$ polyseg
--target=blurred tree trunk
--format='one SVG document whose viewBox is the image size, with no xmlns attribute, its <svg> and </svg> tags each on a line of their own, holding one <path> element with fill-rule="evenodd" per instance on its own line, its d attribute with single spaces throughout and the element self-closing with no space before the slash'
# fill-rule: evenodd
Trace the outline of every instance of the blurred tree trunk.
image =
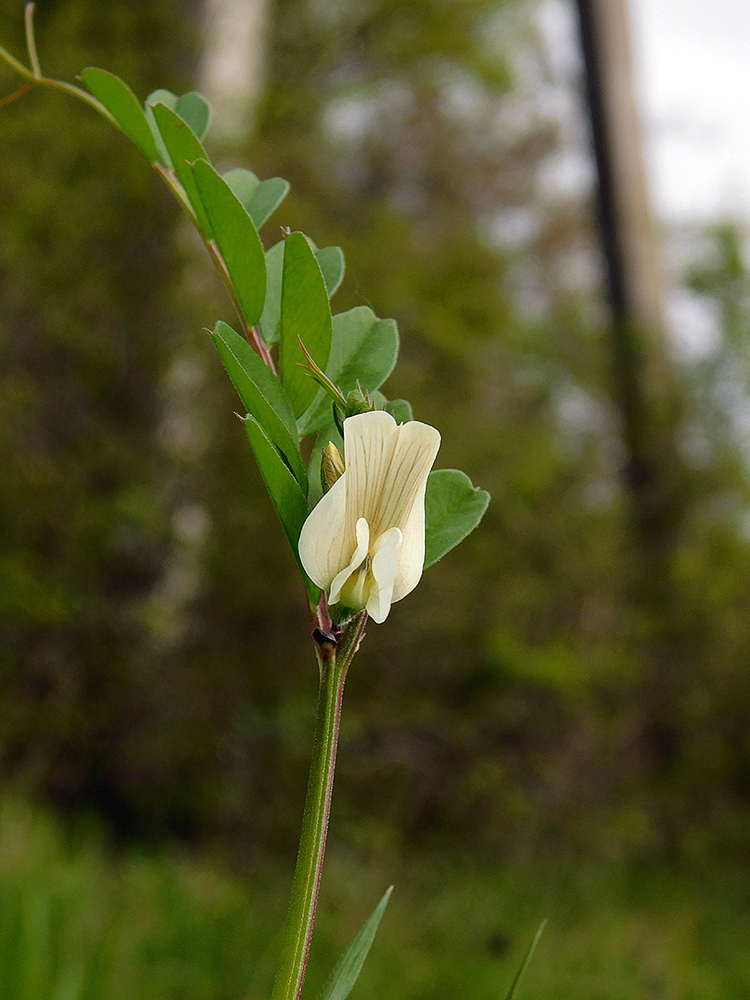
<svg viewBox="0 0 750 1000">
<path fill-rule="evenodd" d="M 679 767 L 686 739 L 679 708 L 680 694 L 690 682 L 691 626 L 684 615 L 684 596 L 675 582 L 674 561 L 678 541 L 692 502 L 684 464 L 677 447 L 680 394 L 668 360 L 658 248 L 648 191 L 630 45 L 627 0 L 577 0 L 585 68 L 587 99 L 598 176 L 597 207 L 611 313 L 611 348 L 615 401 L 620 413 L 624 454 L 620 473 L 629 505 L 634 546 L 629 583 L 633 608 L 634 654 L 640 662 L 642 685 L 622 732 L 623 750 L 636 746 L 651 780 L 670 777 Z M 667 807 L 661 815 L 661 832 L 665 848 L 674 847 L 673 823 Z"/>
<path fill-rule="evenodd" d="M 626 0 L 578 0 L 579 23 L 584 60 L 587 103 L 597 170 L 597 209 L 611 316 L 611 347 L 615 400 L 620 413 L 624 448 L 621 477 L 629 500 L 640 552 L 639 560 L 647 580 L 664 577 L 661 566 L 672 545 L 681 502 L 672 405 L 676 397 L 667 357 L 658 244 L 649 198 L 634 81 Z"/>
<path fill-rule="evenodd" d="M 199 89 L 212 105 L 212 139 L 230 148 L 236 147 L 252 128 L 255 108 L 262 87 L 267 59 L 267 44 L 268 0 L 207 0 L 205 14 L 205 41 L 199 76 Z"/>
</svg>

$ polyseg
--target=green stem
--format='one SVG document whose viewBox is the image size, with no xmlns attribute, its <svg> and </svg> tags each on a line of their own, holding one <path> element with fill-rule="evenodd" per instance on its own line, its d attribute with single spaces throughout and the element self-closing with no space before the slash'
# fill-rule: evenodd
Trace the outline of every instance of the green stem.
<svg viewBox="0 0 750 1000">
<path fill-rule="evenodd" d="M 37 80 L 34 73 L 23 64 L 10 54 L 7 50 L 0 46 L 0 57 L 12 68 L 21 75 L 33 81 Z"/>
<path fill-rule="evenodd" d="M 361 611 L 345 628 L 337 644 L 332 635 L 318 630 L 314 634 L 320 671 L 320 682 L 316 723 L 301 835 L 281 956 L 271 1000 L 299 1000 L 304 980 L 313 928 L 330 812 L 343 692 L 347 670 L 361 639 L 367 615 Z"/>
<path fill-rule="evenodd" d="M 42 73 L 36 47 L 33 19 L 35 4 L 32 2 L 26 4 L 25 13 L 25 29 L 26 33 L 27 49 L 32 70 L 36 78 L 42 78 Z"/>
<path fill-rule="evenodd" d="M 35 84 L 60 90 L 73 95 L 88 104 L 111 123 L 117 125 L 113 117 L 97 99 L 80 88 L 62 81 L 35 75 L 35 72 L 16 59 L 4 48 L 0 45 L 0 58 L 20 75 Z"/>
<path fill-rule="evenodd" d="M 258 327 L 249 325 L 245 317 L 242 306 L 217 245 L 213 239 L 204 239 L 204 243 L 213 262 L 224 284 L 237 313 L 242 328 L 251 346 L 275 375 L 277 374 L 270 351 Z M 187 206 L 193 222 L 197 226 L 196 221 L 191 209 Z M 164 171 L 161 172 L 164 177 Z"/>
</svg>

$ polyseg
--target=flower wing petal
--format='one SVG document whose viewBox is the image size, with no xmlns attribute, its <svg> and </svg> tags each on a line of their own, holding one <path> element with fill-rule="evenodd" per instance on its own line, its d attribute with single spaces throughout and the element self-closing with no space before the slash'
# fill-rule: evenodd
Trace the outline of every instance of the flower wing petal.
<svg viewBox="0 0 750 1000">
<path fill-rule="evenodd" d="M 328 589 L 333 579 L 350 560 L 355 540 L 355 532 L 348 536 L 345 530 L 346 508 L 346 472 L 322 498 L 306 519 L 301 531 L 298 547 L 301 562 L 311 579 L 322 589 Z"/>
</svg>

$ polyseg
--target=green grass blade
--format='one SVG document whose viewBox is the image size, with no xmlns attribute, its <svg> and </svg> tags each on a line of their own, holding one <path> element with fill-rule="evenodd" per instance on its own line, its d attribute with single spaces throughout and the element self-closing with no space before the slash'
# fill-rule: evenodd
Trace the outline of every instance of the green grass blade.
<svg viewBox="0 0 750 1000">
<path fill-rule="evenodd" d="M 335 967 L 318 1000 L 346 1000 L 357 980 L 374 939 L 394 886 L 392 885 L 386 891 L 377 906 Z"/>
<path fill-rule="evenodd" d="M 546 917 L 540 925 L 527 951 L 506 995 L 505 1000 L 515 1000 L 518 986 L 534 954 L 547 922 Z"/>
</svg>

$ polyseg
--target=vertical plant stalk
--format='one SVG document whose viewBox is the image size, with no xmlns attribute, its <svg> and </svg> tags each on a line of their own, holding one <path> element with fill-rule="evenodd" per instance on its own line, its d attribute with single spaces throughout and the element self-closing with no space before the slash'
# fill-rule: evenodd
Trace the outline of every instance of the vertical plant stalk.
<svg viewBox="0 0 750 1000">
<path fill-rule="evenodd" d="M 320 671 L 320 681 L 316 723 L 300 841 L 282 950 L 271 1000 L 299 1000 L 305 975 L 314 922 L 329 819 L 344 685 L 347 670 L 362 637 L 367 614 L 363 611 L 356 615 L 344 628 L 338 640 L 332 632 L 316 629 L 313 634 Z"/>
</svg>

